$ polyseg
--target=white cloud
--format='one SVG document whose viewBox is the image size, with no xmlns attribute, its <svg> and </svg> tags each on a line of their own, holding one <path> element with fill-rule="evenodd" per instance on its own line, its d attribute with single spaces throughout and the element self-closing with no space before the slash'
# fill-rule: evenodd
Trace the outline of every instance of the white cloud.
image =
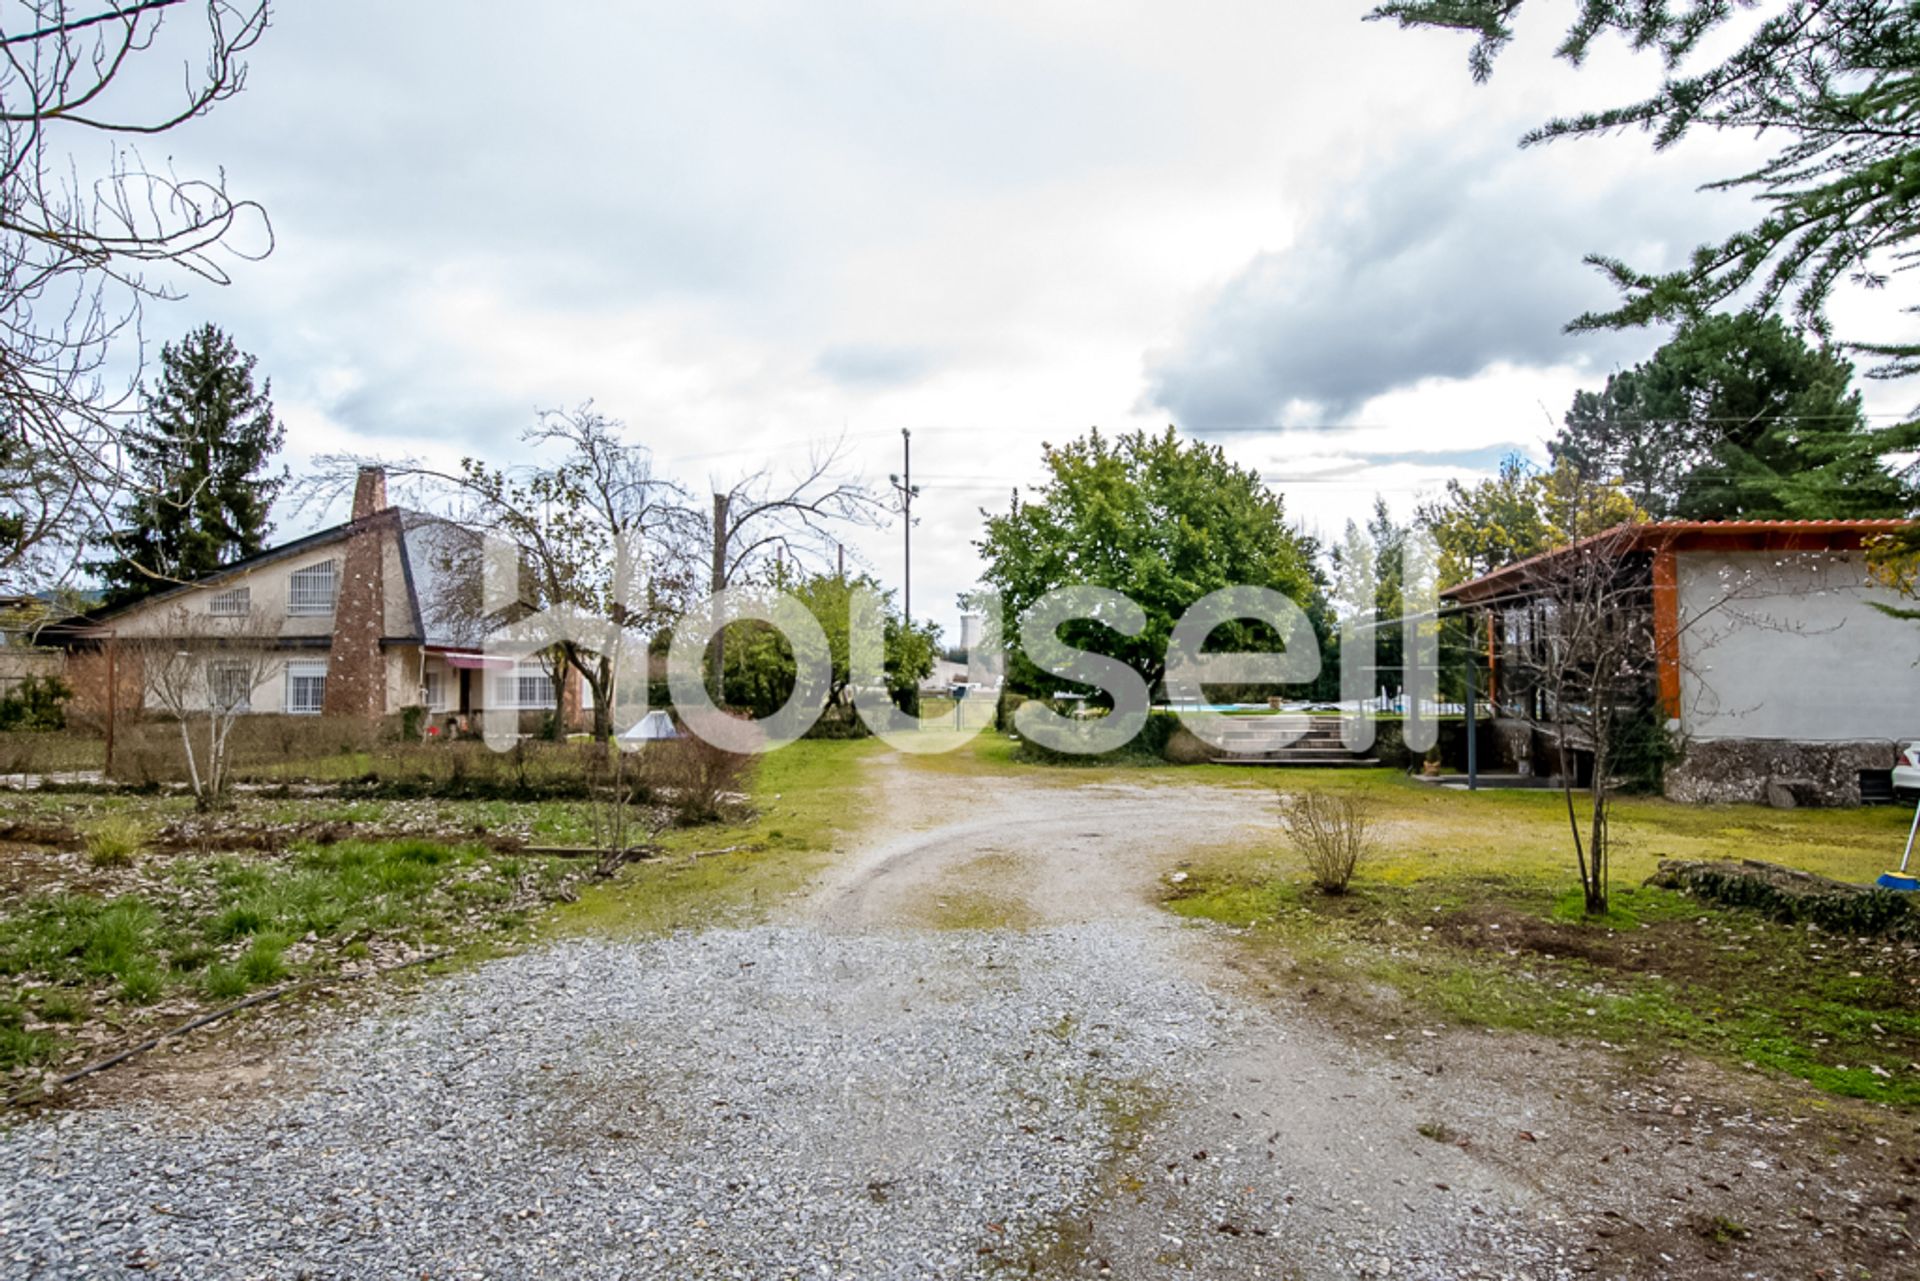
<svg viewBox="0 0 1920 1281">
<path fill-rule="evenodd" d="M 1601 248 L 1642 259 L 1682 248 L 1704 206 L 1687 188 L 1725 156 L 1714 149 L 1653 159 L 1639 137 L 1520 153 L 1511 144 L 1529 123 L 1643 88 L 1657 72 L 1608 49 L 1577 75 L 1548 59 L 1564 15 L 1524 13 L 1521 38 L 1488 87 L 1466 76 L 1466 41 L 1360 22 L 1363 7 L 1113 2 L 778 5 L 769 0 L 553 6 L 341 1 L 280 10 L 242 97 L 169 141 L 187 172 L 223 164 L 236 191 L 264 200 L 280 238 L 275 256 L 149 320 L 158 337 L 213 318 L 259 356 L 290 426 L 290 461 L 338 448 L 505 459 L 536 408 L 595 398 L 693 488 L 839 438 L 870 479 L 898 469 L 900 427 L 915 429 L 916 476 L 927 478 L 915 535 L 916 606 L 952 620 L 954 594 L 972 583 L 979 508 L 1038 475 L 1040 441 L 1162 423 L 1168 404 L 1197 424 L 1343 406 L 1355 432 L 1222 438 L 1237 459 L 1286 477 L 1290 510 L 1333 531 L 1381 490 L 1404 513 L 1420 490 L 1483 469 L 1500 447 L 1535 444 L 1578 384 L 1642 341 L 1575 343 L 1556 332 L 1573 308 L 1606 299 L 1577 256 Z M 899 528 L 851 538 L 887 581 L 900 579 Z"/>
</svg>

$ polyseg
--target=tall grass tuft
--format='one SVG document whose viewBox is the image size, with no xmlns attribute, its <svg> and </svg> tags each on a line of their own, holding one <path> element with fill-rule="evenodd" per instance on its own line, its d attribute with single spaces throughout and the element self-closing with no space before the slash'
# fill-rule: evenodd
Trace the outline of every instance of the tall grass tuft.
<svg viewBox="0 0 1920 1281">
<path fill-rule="evenodd" d="M 124 812 L 108 815 L 94 822 L 84 834 L 85 851 L 91 864 L 100 868 L 129 866 L 144 849 L 150 837 L 148 826 L 136 816 Z"/>
</svg>

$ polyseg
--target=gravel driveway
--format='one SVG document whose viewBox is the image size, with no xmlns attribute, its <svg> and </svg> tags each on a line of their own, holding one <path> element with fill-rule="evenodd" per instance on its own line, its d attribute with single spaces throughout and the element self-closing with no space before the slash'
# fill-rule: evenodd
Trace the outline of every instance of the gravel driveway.
<svg viewBox="0 0 1920 1281">
<path fill-rule="evenodd" d="M 1594 1270 L 1596 1231 L 1648 1227 L 1670 1182 L 1736 1179 L 1748 1219 L 1767 1188 L 1805 1182 L 1777 1158 L 1778 1122 L 1700 1104 L 1678 1116 L 1649 1082 L 1597 1101 L 1563 1098 L 1566 1061 L 1436 1029 L 1413 1045 L 1360 1046 L 1311 1020 L 1252 997 L 1223 964 L 1227 941 L 1156 912 L 1145 893 L 1182 846 L 1227 838 L 1256 816 L 1242 795 L 1201 790 L 1004 785 L 987 801 L 924 794 L 900 763 L 880 763 L 895 833 L 853 853 L 780 921 L 645 941 L 573 940 L 479 967 L 282 1054 L 250 1101 L 222 1111 L 132 1103 L 45 1115 L 0 1136 L 0 1272 L 9 1276 L 378 1277 L 960 1278 L 1017 1276 L 1560 1277 Z M 1022 899 L 1024 928 L 935 931 L 901 924 L 917 902 L 972 887 Z M 1592 1174 L 1624 1147 L 1602 1192 Z"/>
</svg>

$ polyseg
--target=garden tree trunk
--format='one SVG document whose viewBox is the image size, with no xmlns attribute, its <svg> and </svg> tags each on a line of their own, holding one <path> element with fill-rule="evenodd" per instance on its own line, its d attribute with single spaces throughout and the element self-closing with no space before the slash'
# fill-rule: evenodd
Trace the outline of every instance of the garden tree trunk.
<svg viewBox="0 0 1920 1281">
<path fill-rule="evenodd" d="M 1609 909 L 1609 874 L 1610 852 L 1609 801 L 1605 793 L 1605 775 L 1608 768 L 1596 754 L 1593 780 L 1591 784 L 1591 822 L 1588 840 L 1587 859 L 1588 877 L 1583 886 L 1586 913 L 1592 915 L 1605 915 Z"/>
<path fill-rule="evenodd" d="M 608 742 L 614 737 L 613 706 L 615 691 L 615 677 L 610 659 L 601 655 L 594 665 L 595 674 L 584 678 L 593 691 L 594 699 L 592 733 L 595 741 Z"/>
<path fill-rule="evenodd" d="M 728 537 L 729 496 L 716 493 L 713 497 L 713 540 L 711 566 L 710 589 L 715 598 L 726 588 L 726 549 Z M 710 685 L 715 703 L 724 703 L 724 663 L 725 659 L 724 628 L 716 628 L 710 638 L 708 654 Z"/>
</svg>

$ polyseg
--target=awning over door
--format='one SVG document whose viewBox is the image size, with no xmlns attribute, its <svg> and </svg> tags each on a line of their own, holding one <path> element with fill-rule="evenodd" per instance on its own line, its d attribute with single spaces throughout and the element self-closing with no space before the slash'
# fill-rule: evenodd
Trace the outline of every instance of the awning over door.
<svg viewBox="0 0 1920 1281">
<path fill-rule="evenodd" d="M 464 651 L 429 651 L 430 656 L 440 658 L 454 668 L 461 669 L 512 671 L 517 665 L 517 660 L 511 656 L 493 655 Z"/>
</svg>

